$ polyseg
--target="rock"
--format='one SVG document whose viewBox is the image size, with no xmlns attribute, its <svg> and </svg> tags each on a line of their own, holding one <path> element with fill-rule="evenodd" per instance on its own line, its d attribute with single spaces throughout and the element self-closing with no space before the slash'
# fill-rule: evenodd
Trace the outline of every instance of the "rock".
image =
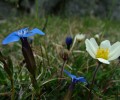
<svg viewBox="0 0 120 100">
<path fill-rule="evenodd" d="M 37 5 L 38 8 L 39 16 L 42 16 L 50 14 L 56 14 L 60 12 L 62 8 L 61 5 L 61 3 L 65 0 L 38 0 L 38 7 Z M 36 4 L 34 4 L 34 6 L 31 10 L 32 15 L 34 15 L 36 12 Z"/>
<path fill-rule="evenodd" d="M 36 15 L 36 12 L 39 16 L 52 15 L 60 15 L 68 17 L 75 16 L 80 16 L 78 17 L 85 16 L 93 16 L 103 18 L 108 18 L 113 19 L 120 20 L 120 0 L 16 0 L 8 0 L 9 2 L 14 1 L 13 4 L 18 4 L 15 6 L 11 6 L 12 3 L 7 3 L 1 2 L 6 0 L 1 0 L 3 1 L 0 1 L 0 18 L 3 17 L 7 17 L 16 15 L 17 14 L 22 11 L 23 12 L 30 14 L 34 16 Z M 19 5 L 18 7 L 17 9 L 17 5 Z M 9 12 L 9 16 L 8 15 Z"/>
<path fill-rule="evenodd" d="M 116 0 L 115 4 L 113 5 L 114 7 L 113 6 L 114 10 L 113 8 L 111 14 L 111 19 L 116 20 L 120 20 L 120 1 L 118 0 Z"/>
<path fill-rule="evenodd" d="M 88 1 L 90 0 L 68 0 L 66 4 L 65 5 L 65 15 L 68 16 L 77 16 L 75 15 L 80 16 L 91 15 L 93 11 L 93 6 L 94 2 L 93 1 L 95 0 Z"/>
<path fill-rule="evenodd" d="M 2 1 L 0 1 L 0 19 L 8 18 L 16 15 L 17 11 L 15 7 L 13 7 L 7 3 Z"/>
</svg>

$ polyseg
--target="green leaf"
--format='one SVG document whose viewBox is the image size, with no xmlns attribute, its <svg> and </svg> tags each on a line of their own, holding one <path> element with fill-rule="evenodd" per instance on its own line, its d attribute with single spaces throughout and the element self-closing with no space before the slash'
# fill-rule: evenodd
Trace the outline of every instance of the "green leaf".
<svg viewBox="0 0 120 100">
<path fill-rule="evenodd" d="M 13 65 L 12 61 L 10 57 L 8 57 L 8 66 L 10 69 L 12 75 L 13 73 Z"/>
<path fill-rule="evenodd" d="M 2 84 L 6 83 L 6 77 L 4 71 L 3 72 L 2 68 L 0 68 L 0 84 Z M 0 64 L 0 66 L 1 66 L 1 65 Z"/>
</svg>

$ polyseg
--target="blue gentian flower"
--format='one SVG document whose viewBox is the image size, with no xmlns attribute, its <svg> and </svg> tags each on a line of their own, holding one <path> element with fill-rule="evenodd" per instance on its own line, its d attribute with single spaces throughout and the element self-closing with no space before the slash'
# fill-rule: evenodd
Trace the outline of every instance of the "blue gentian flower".
<svg viewBox="0 0 120 100">
<path fill-rule="evenodd" d="M 20 40 L 20 38 L 28 37 L 32 36 L 36 34 L 43 35 L 45 35 L 42 31 L 37 28 L 35 28 L 31 30 L 28 29 L 30 28 L 24 28 L 22 29 L 21 29 L 17 31 L 13 32 L 6 37 L 2 42 L 3 45 L 8 44 L 12 42 L 15 42 Z"/>
<path fill-rule="evenodd" d="M 87 82 L 84 77 L 77 77 L 74 75 L 73 75 L 67 71 L 65 69 L 64 71 L 68 76 L 72 78 L 72 82 L 75 83 L 80 82 L 87 83 Z"/>
</svg>

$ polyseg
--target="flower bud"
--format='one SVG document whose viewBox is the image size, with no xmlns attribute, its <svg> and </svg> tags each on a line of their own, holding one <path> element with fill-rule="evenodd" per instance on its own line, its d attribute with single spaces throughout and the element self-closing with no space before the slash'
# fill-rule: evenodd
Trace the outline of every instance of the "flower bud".
<svg viewBox="0 0 120 100">
<path fill-rule="evenodd" d="M 68 36 L 70 37 L 66 37 L 66 40 L 65 40 L 67 47 L 67 48 L 69 51 L 72 44 L 73 40 L 72 37 Z"/>
</svg>

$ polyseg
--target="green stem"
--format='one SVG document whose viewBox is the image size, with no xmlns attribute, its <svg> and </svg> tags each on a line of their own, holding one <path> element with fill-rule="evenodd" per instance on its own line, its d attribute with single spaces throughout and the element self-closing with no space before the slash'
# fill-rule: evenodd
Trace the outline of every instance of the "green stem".
<svg viewBox="0 0 120 100">
<path fill-rule="evenodd" d="M 76 83 L 72 82 L 69 87 L 67 92 L 64 98 L 64 100 L 72 100 L 72 95 L 75 85 L 75 84 Z"/>
<path fill-rule="evenodd" d="M 31 75 L 31 79 L 32 85 L 35 91 L 35 95 L 37 96 L 38 100 L 40 100 L 40 87 L 38 85 L 36 78 Z M 34 98 L 34 95 L 33 96 Z"/>
<path fill-rule="evenodd" d="M 91 99 L 92 92 L 91 94 L 93 87 L 94 83 L 97 72 L 101 64 L 102 63 L 98 62 L 98 65 L 95 70 L 93 75 L 92 82 L 90 88 L 89 95 L 88 96 L 88 100 L 92 100 Z"/>
<path fill-rule="evenodd" d="M 12 89 L 11 96 L 11 100 L 14 100 L 14 92 L 15 94 L 14 86 L 14 82 L 12 78 L 11 81 L 11 91 Z"/>
<path fill-rule="evenodd" d="M 39 88 L 38 86 L 36 78 L 32 75 L 31 76 L 31 81 L 34 88 L 37 93 Z"/>
<path fill-rule="evenodd" d="M 38 8 L 39 10 L 38 0 L 35 0 L 36 12 L 36 18 L 38 21 Z"/>
<path fill-rule="evenodd" d="M 64 67 L 67 61 L 64 61 L 62 66 L 61 67 L 60 75 L 58 81 L 59 86 L 58 87 L 61 85 L 63 76 Z"/>
</svg>

